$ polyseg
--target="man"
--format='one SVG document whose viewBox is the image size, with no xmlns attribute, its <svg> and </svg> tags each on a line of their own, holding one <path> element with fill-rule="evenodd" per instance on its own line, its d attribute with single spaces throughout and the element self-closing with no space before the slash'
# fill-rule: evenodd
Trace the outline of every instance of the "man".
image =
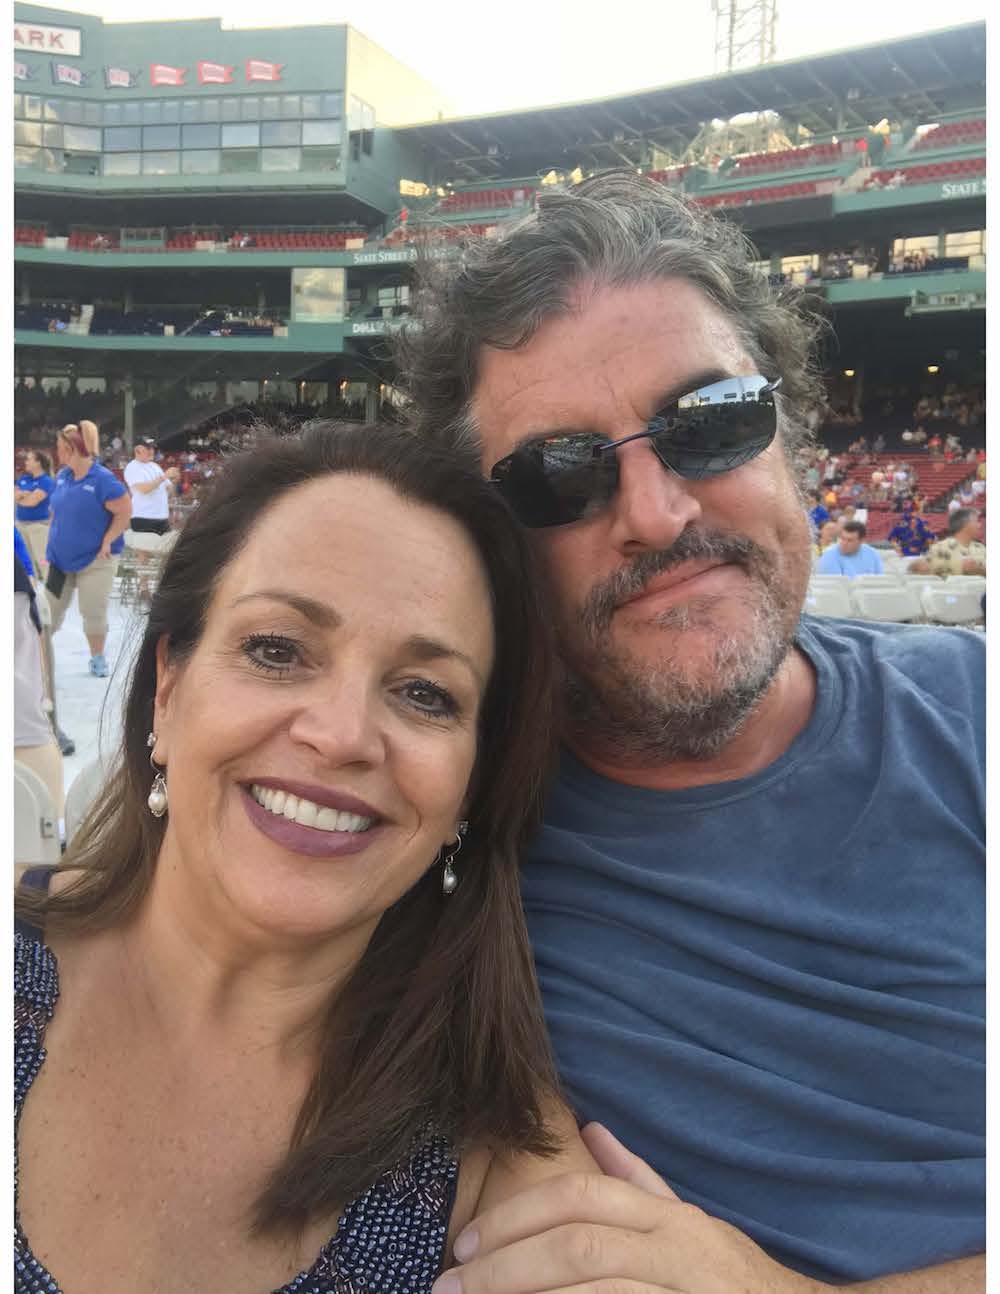
<svg viewBox="0 0 1000 1294">
<path fill-rule="evenodd" d="M 559 776 L 524 871 L 525 902 L 553 1045 L 578 1115 L 608 1125 L 584 1133 L 605 1176 L 552 1182 L 484 1213 L 455 1243 L 460 1270 L 441 1277 L 437 1294 L 516 1294 L 563 1289 L 814 1294 L 829 1282 L 889 1294 L 980 1290 L 983 1246 L 983 643 L 971 632 L 800 618 L 811 566 L 809 521 L 791 466 L 804 438 L 804 414 L 819 396 L 809 357 L 817 326 L 754 271 L 739 233 L 637 176 L 618 173 L 539 198 L 537 211 L 503 236 L 467 247 L 462 263 L 429 262 L 415 328 L 404 341 L 402 364 L 420 430 L 481 464 L 533 534 L 545 568 L 566 680 L 567 707 Z"/>
<path fill-rule="evenodd" d="M 867 532 L 864 523 L 854 520 L 847 520 L 841 527 L 839 539 L 835 545 L 825 550 L 820 559 L 816 569 L 818 574 L 829 574 L 842 575 L 853 578 L 863 574 L 884 574 L 883 561 L 876 550 L 863 542 Z"/>
<path fill-rule="evenodd" d="M 986 576 L 986 547 L 981 541 L 982 523 L 979 511 L 970 507 L 960 507 L 948 515 L 949 536 L 932 545 L 927 554 L 926 566 L 929 573 L 941 576 L 965 574 Z"/>
<path fill-rule="evenodd" d="M 178 475 L 177 468 L 170 468 L 165 472 L 155 462 L 156 441 L 151 438 L 144 438 L 137 441 L 134 447 L 134 457 L 125 468 L 124 478 L 132 497 L 132 519 L 129 526 L 133 531 L 160 534 L 169 532 L 169 493 Z"/>
</svg>

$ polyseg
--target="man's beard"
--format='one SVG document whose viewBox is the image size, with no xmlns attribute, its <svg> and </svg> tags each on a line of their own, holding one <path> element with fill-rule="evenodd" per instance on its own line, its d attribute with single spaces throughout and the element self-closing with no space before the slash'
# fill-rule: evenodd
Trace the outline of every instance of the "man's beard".
<svg viewBox="0 0 1000 1294">
<path fill-rule="evenodd" d="M 578 616 L 572 649 L 564 644 L 569 726 L 585 746 L 626 767 L 681 759 L 704 760 L 715 756 L 738 732 L 768 690 L 791 648 L 808 576 L 808 555 L 784 573 L 776 557 L 744 535 L 689 526 L 668 549 L 640 554 L 589 593 Z M 746 573 L 745 616 L 736 631 L 716 629 L 713 614 L 716 598 L 696 598 L 660 612 L 652 623 L 667 631 L 655 661 L 644 660 L 612 640 L 612 622 L 616 609 L 626 600 L 639 594 L 653 577 L 691 560 L 721 561 L 739 566 Z M 710 659 L 701 665 L 701 679 L 685 668 L 685 630 L 707 631 L 714 639 Z"/>
</svg>

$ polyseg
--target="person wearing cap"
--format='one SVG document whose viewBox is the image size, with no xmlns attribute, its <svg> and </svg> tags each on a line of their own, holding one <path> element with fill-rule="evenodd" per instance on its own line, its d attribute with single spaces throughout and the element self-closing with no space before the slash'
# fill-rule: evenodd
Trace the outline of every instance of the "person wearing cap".
<svg viewBox="0 0 1000 1294">
<path fill-rule="evenodd" d="M 169 529 L 169 493 L 178 474 L 174 467 L 164 471 L 155 461 L 156 442 L 151 438 L 142 438 L 134 445 L 134 457 L 124 469 L 124 478 L 132 497 L 132 511 L 131 530 L 138 532 L 165 534 Z"/>
</svg>

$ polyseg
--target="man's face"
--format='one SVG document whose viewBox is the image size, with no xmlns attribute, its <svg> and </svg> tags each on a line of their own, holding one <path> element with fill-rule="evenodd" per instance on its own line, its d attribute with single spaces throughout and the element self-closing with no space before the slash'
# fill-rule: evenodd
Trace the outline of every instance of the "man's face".
<svg viewBox="0 0 1000 1294">
<path fill-rule="evenodd" d="M 533 532 L 550 580 L 576 721 L 590 733 L 601 727 L 622 758 L 705 756 L 719 748 L 760 698 L 787 653 L 802 605 L 811 564 L 807 517 L 784 454 L 779 438 L 753 462 L 710 480 L 687 482 L 663 468 L 646 439 L 616 449 L 620 475 L 619 490 L 605 510 L 580 522 Z M 597 432 L 611 441 L 640 431 L 668 398 L 686 393 L 720 377 L 755 374 L 759 366 L 746 354 L 726 317 L 690 281 L 674 279 L 623 288 L 580 289 L 571 312 L 548 320 L 526 346 L 513 350 L 483 348 L 472 411 L 481 433 L 485 471 L 525 440 L 566 431 Z"/>
<path fill-rule="evenodd" d="M 153 452 L 151 448 L 145 445 L 139 444 L 134 447 L 134 454 L 137 461 L 141 463 L 149 462 L 153 456 Z"/>
<path fill-rule="evenodd" d="M 849 556 L 857 553 L 861 545 L 862 540 L 859 533 L 851 531 L 845 531 L 840 535 L 839 542 L 840 552 L 845 556 Z"/>
</svg>

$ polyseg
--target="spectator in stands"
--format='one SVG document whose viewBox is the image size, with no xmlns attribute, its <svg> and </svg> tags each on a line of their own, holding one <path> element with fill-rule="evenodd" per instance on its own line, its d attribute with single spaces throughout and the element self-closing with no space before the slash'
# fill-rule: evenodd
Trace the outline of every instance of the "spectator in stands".
<svg viewBox="0 0 1000 1294">
<path fill-rule="evenodd" d="M 532 532 L 545 563 L 569 690 L 559 779 L 524 867 L 525 902 L 556 1055 L 580 1115 L 604 1121 L 643 1157 L 638 1161 L 603 1130 L 584 1131 L 608 1175 L 571 1190 L 546 1184 L 456 1242 L 463 1291 L 546 1289 L 806 1291 L 847 1282 L 954 1294 L 983 1282 L 983 1248 L 984 644 L 978 635 L 800 616 L 810 572 L 809 529 L 794 473 L 803 412 L 817 396 L 807 371 L 811 325 L 749 269 L 743 235 L 632 173 L 588 178 L 459 260 L 428 265 L 401 364 L 420 432 L 480 461 Z M 658 439 L 663 392 L 696 390 L 705 373 L 781 375 L 775 415 L 764 401 L 752 420 L 760 435 L 735 464 L 724 387 L 690 404 L 699 432 Z"/>
<path fill-rule="evenodd" d="M 911 500 L 907 499 L 902 502 L 902 518 L 889 532 L 888 539 L 902 557 L 922 557 L 936 537 L 922 517 L 916 514 Z"/>
<path fill-rule="evenodd" d="M 807 510 L 814 534 L 818 534 L 822 525 L 830 519 L 830 513 L 820 500 L 819 494 L 815 491 L 808 491 L 807 496 Z"/>
<path fill-rule="evenodd" d="M 986 576 L 986 546 L 981 542 L 982 522 L 980 513 L 975 508 L 960 508 L 950 514 L 948 521 L 949 535 L 931 546 L 925 560 L 926 569 L 932 574 L 942 576 L 963 574 Z"/>
<path fill-rule="evenodd" d="M 41 644 L 42 622 L 37 599 L 31 556 L 16 529 L 14 539 L 13 661 L 14 758 L 37 773 L 48 788 L 57 818 L 63 814 L 63 771 L 62 758 L 46 708 L 46 688 Z"/>
<path fill-rule="evenodd" d="M 229 479 L 181 535 L 151 609 L 130 683 L 122 748 L 107 784 L 56 872 L 44 871 L 17 894 L 18 1089 L 21 1161 L 40 1167 L 17 1184 L 25 1233 L 57 1204 L 47 1234 L 61 1237 L 59 1273 L 68 1290 L 130 1249 L 131 1236 L 169 1236 L 170 1261 L 187 1274 L 174 1290 L 260 1289 L 426 1294 L 445 1259 L 450 1226 L 467 1224 L 481 1191 L 495 1203 L 550 1176 L 595 1167 L 558 1097 L 519 900 L 518 863 L 550 764 L 553 661 L 528 546 L 494 489 L 409 434 L 321 427 L 299 440 L 264 445 L 229 468 Z M 110 1237 L 88 1237 L 97 1163 L 110 1165 L 116 1209 Z M 56 1289 L 17 1229 L 16 1260 L 39 1288 Z"/>
<path fill-rule="evenodd" d="M 842 524 L 838 541 L 823 553 L 816 568 L 818 574 L 843 575 L 852 578 L 864 574 L 875 574 L 880 575 L 884 573 L 883 562 L 876 549 L 863 542 L 868 532 L 863 522 L 850 520 Z"/>
<path fill-rule="evenodd" d="M 133 531 L 163 535 L 169 531 L 169 500 L 170 492 L 179 476 L 178 468 L 172 466 L 165 471 L 155 462 L 156 440 L 148 437 L 139 439 L 135 444 L 133 460 L 125 467 L 124 479 L 131 493 L 131 516 L 130 527 Z"/>
<path fill-rule="evenodd" d="M 123 535 L 129 524 L 131 510 L 128 490 L 108 469 L 98 464 L 79 427 L 70 424 L 60 432 L 56 448 L 61 466 L 51 498 L 52 520 L 46 556 L 49 563 L 46 587 L 51 605 L 53 634 L 59 630 L 75 590 L 79 595 L 79 608 L 91 654 L 89 668 L 91 675 L 102 678 L 109 674 L 104 652 L 107 630 L 107 611 L 116 565 L 115 558 L 123 549 Z"/>
<path fill-rule="evenodd" d="M 30 553 L 35 573 L 39 579 L 44 578 L 44 563 L 50 523 L 50 498 L 54 485 L 51 459 L 45 451 L 31 448 L 25 456 L 24 471 L 17 479 L 14 496 L 16 505 L 15 520 Z"/>
<path fill-rule="evenodd" d="M 824 552 L 835 544 L 839 536 L 841 527 L 839 521 L 831 519 L 822 524 L 818 533 L 815 546 L 815 552 L 817 557 L 821 556 Z"/>
<path fill-rule="evenodd" d="M 874 439 L 872 448 L 875 455 L 880 455 L 884 453 L 886 449 L 886 439 L 883 433 L 879 432 Z"/>
</svg>

